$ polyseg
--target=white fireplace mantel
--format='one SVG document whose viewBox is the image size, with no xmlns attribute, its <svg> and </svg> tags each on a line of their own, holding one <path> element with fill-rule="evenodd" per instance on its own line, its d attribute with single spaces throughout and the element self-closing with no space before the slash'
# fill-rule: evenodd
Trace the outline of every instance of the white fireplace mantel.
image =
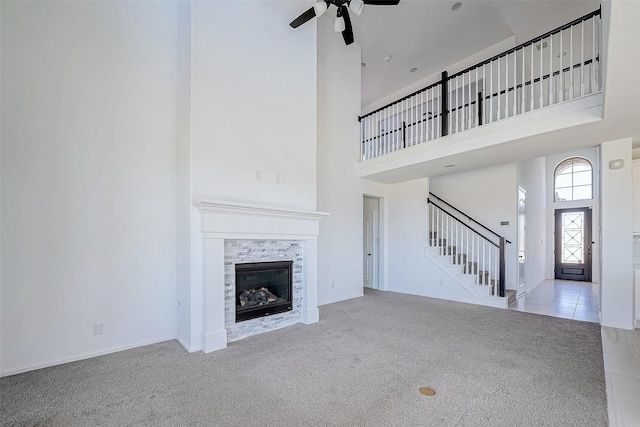
<svg viewBox="0 0 640 427">
<path fill-rule="evenodd" d="M 209 352 L 227 347 L 227 332 L 225 328 L 224 299 L 224 240 L 229 239 L 286 240 L 296 240 L 304 242 L 303 293 L 303 307 L 301 315 L 302 323 L 309 324 L 317 322 L 319 318 L 317 299 L 317 237 L 319 233 L 319 221 L 330 214 L 320 212 L 306 211 L 213 200 L 200 199 L 193 203 L 201 215 L 201 226 L 204 242 L 204 288 L 202 298 L 203 306 L 202 351 Z"/>
<path fill-rule="evenodd" d="M 211 238 L 278 239 L 306 240 L 318 238 L 319 230 L 319 221 L 330 214 L 321 212 L 297 210 L 201 199 L 193 203 L 202 215 L 202 231 L 206 238 Z"/>
</svg>

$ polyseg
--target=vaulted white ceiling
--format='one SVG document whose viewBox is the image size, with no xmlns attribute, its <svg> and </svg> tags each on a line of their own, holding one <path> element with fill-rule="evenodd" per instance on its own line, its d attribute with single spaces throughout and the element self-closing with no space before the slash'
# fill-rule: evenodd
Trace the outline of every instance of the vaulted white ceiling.
<svg viewBox="0 0 640 427">
<path fill-rule="evenodd" d="M 378 6 L 366 5 L 360 16 L 352 15 L 355 39 L 362 47 L 362 61 L 367 65 L 362 70 L 362 107 L 367 106 L 380 99 L 428 76 L 445 70 L 448 66 L 515 35 L 516 44 L 520 44 L 582 16 L 597 9 L 601 2 L 590 0 L 490 0 L 460 0 L 462 7 L 453 12 L 452 7 L 459 0 L 401 0 L 398 6 Z M 325 16 L 335 20 L 334 7 Z M 389 62 L 385 62 L 384 58 L 389 55 L 393 56 Z M 417 72 L 411 73 L 410 68 L 417 68 Z"/>
</svg>

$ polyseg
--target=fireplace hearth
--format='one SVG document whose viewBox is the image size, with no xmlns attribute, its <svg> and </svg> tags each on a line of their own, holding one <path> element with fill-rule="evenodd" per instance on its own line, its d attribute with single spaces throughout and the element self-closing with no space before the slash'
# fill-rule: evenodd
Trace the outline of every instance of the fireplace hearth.
<svg viewBox="0 0 640 427">
<path fill-rule="evenodd" d="M 235 264 L 236 323 L 252 319 L 285 312 L 292 310 L 292 271 L 293 261 L 276 261 L 274 262 L 240 263 Z"/>
</svg>

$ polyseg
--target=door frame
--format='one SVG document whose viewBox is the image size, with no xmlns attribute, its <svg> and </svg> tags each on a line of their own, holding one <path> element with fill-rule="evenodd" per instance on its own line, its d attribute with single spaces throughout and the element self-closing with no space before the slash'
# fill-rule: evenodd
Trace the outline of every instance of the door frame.
<svg viewBox="0 0 640 427">
<path fill-rule="evenodd" d="M 364 248 L 366 236 L 364 230 L 364 219 L 367 214 L 367 199 L 371 205 L 373 216 L 373 232 L 372 255 L 372 278 L 370 288 L 379 290 L 383 289 L 381 254 L 382 252 L 382 219 L 382 198 L 366 194 L 363 194 L 363 250 Z M 363 276 L 364 274 L 364 259 L 363 261 Z M 363 286 L 364 284 L 364 275 L 363 277 Z"/>
<path fill-rule="evenodd" d="M 527 191 L 519 185 L 518 190 L 518 225 L 518 262 L 517 267 L 518 271 L 517 278 L 517 295 L 519 296 L 527 292 L 528 284 L 526 278 L 526 264 L 527 242 L 527 237 L 526 224 L 527 218 L 526 209 Z M 521 200 L 523 200 L 524 208 L 524 213 L 522 217 L 520 214 L 520 206 Z M 524 193 L 524 201 L 522 196 Z"/>
<path fill-rule="evenodd" d="M 602 254 L 600 248 L 601 243 L 600 196 L 600 150 L 597 146 L 593 148 L 584 149 L 552 155 L 545 157 L 546 185 L 546 217 L 545 224 L 546 232 L 544 241 L 545 253 L 545 278 L 553 281 L 555 276 L 554 269 L 555 265 L 554 214 L 555 209 L 592 207 L 592 238 L 595 243 L 592 248 L 592 283 L 601 283 L 601 272 L 600 263 Z M 591 162 L 593 169 L 593 190 L 592 199 L 569 201 L 554 201 L 554 175 L 555 169 L 560 162 L 570 157 L 584 157 Z M 537 238 L 529 234 L 530 249 L 536 245 Z M 529 258 L 531 259 L 531 252 Z"/>
<path fill-rule="evenodd" d="M 593 211 L 592 207 L 587 206 L 585 207 L 577 207 L 554 209 L 554 243 L 554 261 L 553 265 L 554 269 L 554 279 L 561 280 L 576 280 L 588 282 L 592 282 L 593 274 Z M 583 257 L 584 261 L 582 264 L 584 269 L 584 280 L 567 278 L 568 277 L 558 277 L 563 275 L 556 270 L 563 264 L 560 262 L 561 256 L 561 236 L 559 236 L 562 227 L 560 217 L 560 213 L 585 212 L 583 228 L 584 232 L 583 239 L 583 250 L 587 252 Z"/>
</svg>

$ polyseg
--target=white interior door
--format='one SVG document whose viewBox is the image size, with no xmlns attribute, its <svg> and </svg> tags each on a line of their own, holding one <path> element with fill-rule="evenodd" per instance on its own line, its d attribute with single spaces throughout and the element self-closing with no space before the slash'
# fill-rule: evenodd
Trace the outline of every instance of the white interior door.
<svg viewBox="0 0 640 427">
<path fill-rule="evenodd" d="M 379 199 L 371 197 L 364 196 L 363 205 L 363 286 L 374 289 L 378 289 L 378 280 L 377 276 L 378 264 L 378 244 L 379 240 L 378 236 L 379 228 Z"/>
<path fill-rule="evenodd" d="M 518 212 L 518 292 L 517 290 L 518 295 L 525 293 L 527 290 L 527 284 L 525 278 L 526 250 L 526 191 L 519 187 Z"/>
<path fill-rule="evenodd" d="M 364 261 L 363 270 L 363 285 L 366 287 L 373 288 L 373 212 L 365 212 L 364 220 L 363 257 Z"/>
</svg>

